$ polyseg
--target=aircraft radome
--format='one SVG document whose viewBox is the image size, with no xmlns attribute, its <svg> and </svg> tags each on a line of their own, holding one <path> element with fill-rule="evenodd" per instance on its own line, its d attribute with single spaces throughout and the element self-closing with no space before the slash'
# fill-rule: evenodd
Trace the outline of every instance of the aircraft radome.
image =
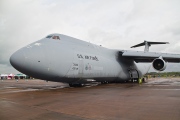
<svg viewBox="0 0 180 120">
<path fill-rule="evenodd" d="M 136 51 L 118 50 L 110 49 L 87 42 L 71 37 L 65 35 L 59 34 L 51 34 L 46 37 L 22 48 L 13 54 L 10 58 L 10 62 L 13 67 L 19 71 L 32 77 L 44 80 L 60 82 L 69 83 L 70 86 L 79 86 L 83 84 L 91 81 L 95 81 L 103 83 L 106 82 L 118 82 L 132 80 L 136 80 L 146 74 L 152 65 L 154 69 L 158 71 L 162 71 L 166 69 L 166 62 L 180 63 L 180 54 L 175 54 L 159 53 L 149 52 L 149 46 L 156 44 L 166 44 L 166 42 L 151 42 L 145 41 L 139 44 L 131 47 L 137 47 L 145 45 L 145 51 Z"/>
</svg>

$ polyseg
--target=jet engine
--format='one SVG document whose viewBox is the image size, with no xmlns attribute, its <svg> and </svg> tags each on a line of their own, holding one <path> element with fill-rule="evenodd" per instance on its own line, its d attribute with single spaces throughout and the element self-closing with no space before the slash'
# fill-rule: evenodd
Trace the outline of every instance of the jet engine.
<svg viewBox="0 0 180 120">
<path fill-rule="evenodd" d="M 156 58 L 156 60 L 155 58 L 152 64 L 152 65 L 155 70 L 162 71 L 166 69 L 166 62 L 161 58 Z"/>
</svg>

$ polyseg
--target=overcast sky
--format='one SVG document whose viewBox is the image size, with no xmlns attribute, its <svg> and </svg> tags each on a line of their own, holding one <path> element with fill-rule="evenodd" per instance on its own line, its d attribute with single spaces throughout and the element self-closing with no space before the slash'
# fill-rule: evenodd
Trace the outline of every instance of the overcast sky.
<svg viewBox="0 0 180 120">
<path fill-rule="evenodd" d="M 0 0 L 0 73 L 19 73 L 13 69 L 9 62 L 9 58 L 12 53 L 24 46 L 44 37 L 49 34 L 54 33 L 59 33 L 67 35 L 97 44 L 100 44 L 106 47 L 114 49 L 143 50 L 144 50 L 144 47 L 130 49 L 130 47 L 145 40 L 152 41 L 165 41 L 171 43 L 167 45 L 151 46 L 150 51 L 174 53 L 180 53 L 180 0 L 107 0 Z M 180 64 L 171 64 L 167 66 L 167 70 L 172 71 L 180 71 Z"/>
</svg>

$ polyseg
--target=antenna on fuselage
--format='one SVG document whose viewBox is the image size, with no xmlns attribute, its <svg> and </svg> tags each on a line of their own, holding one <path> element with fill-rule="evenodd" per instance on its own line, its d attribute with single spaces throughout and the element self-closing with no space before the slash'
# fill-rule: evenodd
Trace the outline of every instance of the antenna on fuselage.
<svg viewBox="0 0 180 120">
<path fill-rule="evenodd" d="M 169 44 L 169 42 L 154 42 L 146 41 L 146 40 L 142 43 L 138 44 L 131 47 L 132 48 L 143 46 L 145 46 L 144 52 L 149 52 L 149 48 L 151 45 L 160 44 Z"/>
</svg>

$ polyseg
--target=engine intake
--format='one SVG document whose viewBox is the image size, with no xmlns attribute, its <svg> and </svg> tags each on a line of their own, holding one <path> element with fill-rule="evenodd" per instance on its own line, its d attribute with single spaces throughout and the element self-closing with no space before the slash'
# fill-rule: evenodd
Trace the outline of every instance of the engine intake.
<svg viewBox="0 0 180 120">
<path fill-rule="evenodd" d="M 159 58 L 158 58 L 154 60 L 152 64 L 152 65 L 155 70 L 162 71 L 166 69 L 166 63 L 163 59 Z"/>
</svg>

